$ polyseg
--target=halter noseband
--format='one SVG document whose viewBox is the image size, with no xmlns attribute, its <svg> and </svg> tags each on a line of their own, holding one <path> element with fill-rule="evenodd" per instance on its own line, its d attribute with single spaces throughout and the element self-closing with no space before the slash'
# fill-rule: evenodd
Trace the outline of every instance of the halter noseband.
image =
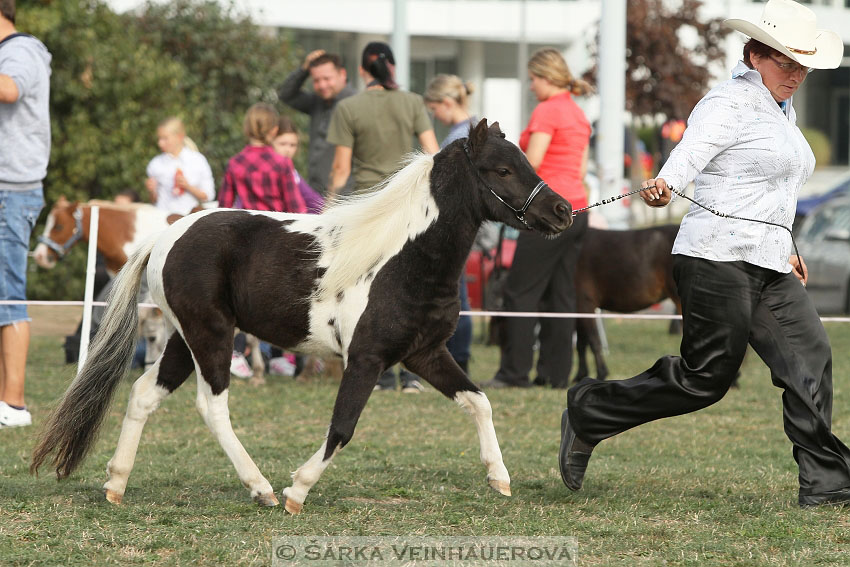
<svg viewBox="0 0 850 567">
<path fill-rule="evenodd" d="M 59 244 L 46 235 L 42 235 L 38 237 L 38 241 L 42 243 L 55 252 L 60 259 L 64 256 L 69 249 L 83 236 L 83 232 L 82 221 L 83 213 L 81 209 L 77 208 L 73 213 L 73 217 L 75 221 L 75 227 L 70 238 L 63 244 Z"/>
<path fill-rule="evenodd" d="M 534 230 L 526 221 L 524 216 L 533 200 L 543 188 L 548 187 L 546 183 L 541 180 L 534 188 L 529 195 L 525 203 L 521 209 L 516 209 L 495 192 L 493 188 L 484 180 L 471 158 L 468 139 L 463 141 L 463 149 L 466 156 L 478 178 L 484 185 L 500 202 L 513 211 L 517 219 L 529 230 Z"/>
</svg>

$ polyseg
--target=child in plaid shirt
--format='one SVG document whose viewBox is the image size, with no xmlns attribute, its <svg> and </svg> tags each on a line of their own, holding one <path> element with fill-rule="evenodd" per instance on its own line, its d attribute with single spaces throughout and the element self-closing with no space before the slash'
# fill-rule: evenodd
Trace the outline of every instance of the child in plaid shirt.
<svg viewBox="0 0 850 567">
<path fill-rule="evenodd" d="M 281 116 L 279 122 L 277 136 L 273 139 L 272 146 L 275 150 L 279 154 L 289 158 L 293 160 L 298 149 L 299 139 L 297 128 L 291 119 L 285 116 Z M 324 198 L 311 187 L 299 174 L 297 170 L 293 167 L 293 174 L 295 179 L 295 183 L 298 188 L 307 208 L 307 212 L 317 214 L 321 213 L 324 203 Z"/>
<path fill-rule="evenodd" d="M 278 132 L 279 114 L 275 108 L 265 103 L 256 103 L 249 108 L 244 121 L 244 133 L 249 142 L 240 152 L 229 160 L 225 173 L 219 200 L 220 207 L 283 212 L 302 213 L 307 210 L 304 200 L 294 181 L 294 167 L 291 159 L 276 153 L 270 144 Z"/>
</svg>

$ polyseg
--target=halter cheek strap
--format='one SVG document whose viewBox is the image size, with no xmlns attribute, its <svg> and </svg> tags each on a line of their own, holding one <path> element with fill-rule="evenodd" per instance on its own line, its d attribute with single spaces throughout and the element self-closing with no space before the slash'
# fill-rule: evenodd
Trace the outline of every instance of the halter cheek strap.
<svg viewBox="0 0 850 567">
<path fill-rule="evenodd" d="M 517 219 L 529 230 L 534 230 L 526 221 L 524 217 L 533 200 L 542 189 L 548 187 L 546 183 L 542 180 L 538 182 L 529 195 L 522 208 L 518 209 L 515 208 L 507 202 L 499 195 L 495 191 L 483 178 L 471 158 L 468 140 L 464 140 L 463 147 L 465 155 L 472 166 L 479 180 L 496 198 L 499 201 L 512 211 L 513 211 Z"/>
<path fill-rule="evenodd" d="M 44 244 L 56 253 L 59 258 L 63 258 L 66 253 L 76 242 L 82 238 L 83 234 L 82 220 L 83 214 L 81 209 L 77 208 L 73 213 L 73 217 L 75 221 L 75 228 L 70 238 L 63 244 L 57 243 L 48 236 L 42 235 L 38 237 L 38 241 Z"/>
</svg>

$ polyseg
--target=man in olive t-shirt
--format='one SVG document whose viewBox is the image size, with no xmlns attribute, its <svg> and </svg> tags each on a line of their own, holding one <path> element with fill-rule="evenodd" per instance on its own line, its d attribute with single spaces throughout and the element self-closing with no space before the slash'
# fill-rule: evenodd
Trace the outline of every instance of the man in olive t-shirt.
<svg viewBox="0 0 850 567">
<path fill-rule="evenodd" d="M 397 170 L 403 157 L 414 149 L 414 137 L 433 130 L 423 99 L 419 94 L 396 90 L 386 90 L 380 88 L 366 91 L 340 101 L 337 105 L 332 116 L 327 139 L 330 143 L 352 149 L 355 183 L 355 190 L 359 192 L 375 185 Z M 424 149 L 434 151 L 432 147 Z"/>
</svg>

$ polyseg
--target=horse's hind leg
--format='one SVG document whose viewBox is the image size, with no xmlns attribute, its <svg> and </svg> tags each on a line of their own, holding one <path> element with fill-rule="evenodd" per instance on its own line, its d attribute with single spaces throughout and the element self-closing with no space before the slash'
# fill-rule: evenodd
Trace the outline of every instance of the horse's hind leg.
<svg viewBox="0 0 850 567">
<path fill-rule="evenodd" d="M 318 451 L 293 473 L 293 484 L 283 490 L 282 495 L 285 500 L 285 509 L 292 514 L 299 513 L 310 489 L 314 486 L 337 452 L 348 443 L 351 438 L 360 415 L 377 381 L 378 377 L 387 367 L 378 357 L 367 355 L 349 357 L 337 395 L 330 425 L 325 439 Z"/>
<path fill-rule="evenodd" d="M 473 384 L 452 358 L 445 345 L 437 350 L 409 358 L 404 362 L 409 369 L 427 381 L 447 397 L 455 401 L 472 416 L 475 422 L 480 442 L 480 457 L 487 470 L 487 480 L 490 487 L 507 497 L 511 495 L 509 474 L 504 464 L 492 419 L 492 409 L 486 394 Z"/>
<path fill-rule="evenodd" d="M 580 318 L 576 320 L 576 339 L 577 369 L 572 381 L 577 382 L 589 375 L 586 350 L 589 343 L 588 336 L 591 331 L 587 328 L 594 324 L 592 319 Z"/>
<path fill-rule="evenodd" d="M 604 358 L 604 350 L 602 340 L 600 334 L 601 330 L 604 334 L 604 329 L 600 324 L 600 320 L 593 318 L 585 318 L 579 320 L 579 324 L 584 331 L 577 336 L 577 348 L 579 355 L 579 364 L 584 370 L 581 374 L 577 373 L 574 381 L 578 381 L 590 375 L 585 358 L 586 348 L 589 344 L 593 356 L 596 367 L 597 380 L 605 380 L 609 374 L 608 368 Z"/>
<path fill-rule="evenodd" d="M 211 327 L 205 327 L 199 331 L 191 342 L 206 345 L 206 349 L 193 351 L 198 360 L 196 366 L 198 388 L 196 402 L 196 406 L 205 423 L 216 438 L 224 451 L 233 464 L 241 482 L 250 492 L 252 498 L 262 506 L 275 506 L 279 503 L 268 480 L 264 477 L 233 431 L 228 406 L 229 367 L 232 350 L 232 332 L 218 333 Z M 226 337 L 223 342 L 219 340 L 216 344 L 216 336 Z"/>
<path fill-rule="evenodd" d="M 107 500 L 117 504 L 122 501 L 129 475 L 133 467 L 141 435 L 148 417 L 158 406 L 160 402 L 184 382 L 193 369 L 193 361 L 185 343 L 178 333 L 173 332 L 163 353 L 154 363 L 133 385 L 115 453 L 106 466 L 108 479 L 104 486 Z"/>
</svg>

